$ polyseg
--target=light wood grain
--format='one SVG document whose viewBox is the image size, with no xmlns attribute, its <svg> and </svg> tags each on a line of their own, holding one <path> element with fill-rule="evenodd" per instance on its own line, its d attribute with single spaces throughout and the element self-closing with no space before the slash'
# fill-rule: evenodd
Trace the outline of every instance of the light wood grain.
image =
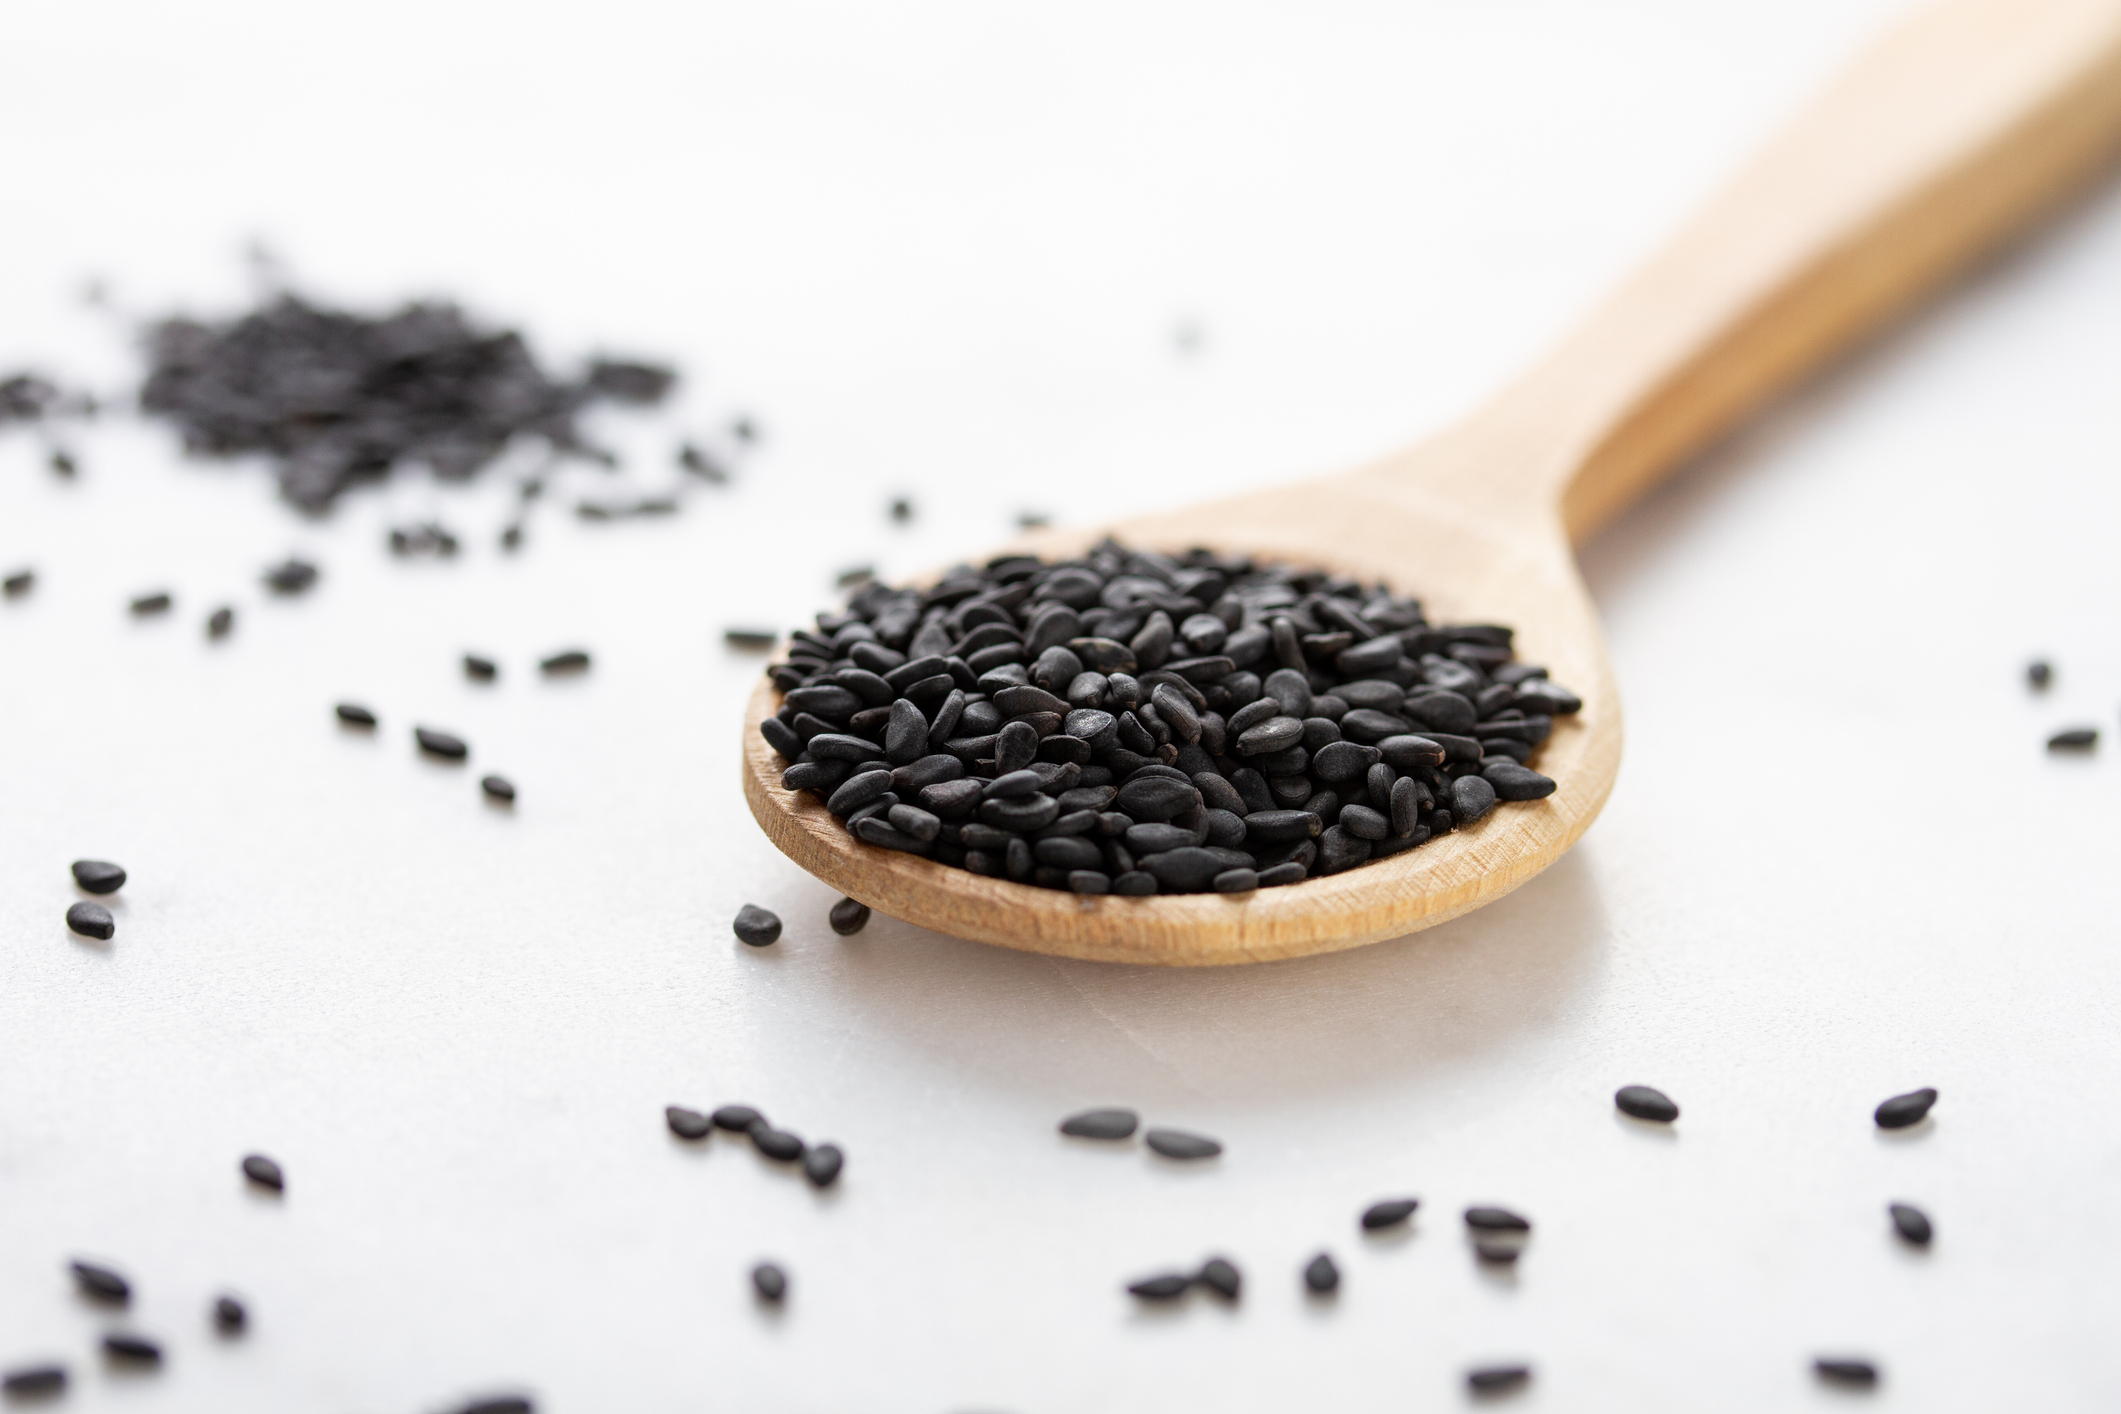
<svg viewBox="0 0 2121 1414">
<path fill-rule="evenodd" d="M 746 712 L 742 776 L 751 809 L 777 846 L 814 875 L 887 915 L 987 943 L 1078 958 L 1160 964 L 1221 964 L 1285 958 L 1361 945 L 1439 923 L 1508 893 L 1554 861 L 1583 834 L 1609 796 L 1622 754 L 1622 713 L 1593 607 L 1576 570 L 1571 546 L 1751 409 L 1882 324 L 2068 196 L 2108 161 L 2121 137 L 2121 0 L 1957 0 L 1923 9 L 1880 39 L 1713 203 L 1541 365 L 1466 422 L 1412 451 L 1354 472 L 1086 531 L 1045 533 L 1018 543 L 1046 555 L 1073 553 L 1108 532 L 1129 543 L 1178 552 L 1196 545 L 1263 554 L 1378 579 L 1424 600 L 1432 620 L 1513 623 L 1520 652 L 1582 695 L 1584 711 L 1558 723 L 1535 765 L 1559 783 L 1547 801 L 1503 805 L 1473 826 L 1387 860 L 1298 885 L 1238 896 L 1084 897 L 984 877 L 854 841 L 815 801 L 780 789 L 781 763 L 756 732 L 777 696 L 762 683 Z"/>
</svg>

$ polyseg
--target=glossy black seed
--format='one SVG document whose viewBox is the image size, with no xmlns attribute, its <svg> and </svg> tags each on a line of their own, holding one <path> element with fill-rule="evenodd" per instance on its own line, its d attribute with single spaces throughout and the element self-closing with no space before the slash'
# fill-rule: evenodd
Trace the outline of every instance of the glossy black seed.
<svg viewBox="0 0 2121 1414">
<path fill-rule="evenodd" d="M 680 1106 L 667 1106 L 665 1112 L 666 1122 L 672 1133 L 689 1141 L 706 1137 L 714 1126 L 711 1118 L 703 1113 Z"/>
<path fill-rule="evenodd" d="M 279 1164 L 271 1158 L 253 1153 L 241 1160 L 241 1170 L 246 1179 L 259 1186 L 277 1192 L 284 1191 L 285 1183 L 284 1174 Z"/>
<path fill-rule="evenodd" d="M 344 725 L 363 728 L 374 728 L 377 724 L 377 717 L 371 710 L 364 706 L 352 703 L 339 703 L 334 710 L 338 720 Z"/>
<path fill-rule="evenodd" d="M 1556 790 L 1556 781 L 1511 760 L 1482 761 L 1482 775 L 1493 788 L 1497 799 L 1505 801 L 1523 801 L 1545 798 Z"/>
<path fill-rule="evenodd" d="M 1165 1274 L 1140 1280 L 1129 1284 L 1125 1290 L 1138 1298 L 1155 1301 L 1173 1300 L 1183 1296 L 1193 1283 L 1192 1277 L 1179 1274 Z"/>
<path fill-rule="evenodd" d="M 764 1123 L 764 1117 L 758 1110 L 748 1105 L 732 1104 L 719 1107 L 709 1116 L 715 1127 L 733 1133 L 748 1134 L 753 1127 Z"/>
<path fill-rule="evenodd" d="M 464 760 L 468 755 L 468 745 L 461 739 L 449 733 L 424 727 L 415 727 L 416 744 L 421 751 L 439 758 L 451 760 Z"/>
<path fill-rule="evenodd" d="M 75 1259 L 69 1264 L 80 1294 L 92 1300 L 112 1304 L 123 1304 L 130 1300 L 130 1284 L 122 1275 L 105 1266 Z"/>
<path fill-rule="evenodd" d="M 67 1369 L 62 1365 L 49 1364 L 18 1367 L 0 1374 L 0 1392 L 12 1399 L 24 1399 L 56 1395 L 64 1391 L 68 1381 Z"/>
<path fill-rule="evenodd" d="M 248 1323 L 248 1313 L 243 1303 L 233 1295 L 223 1294 L 216 1297 L 213 1307 L 213 1318 L 217 1329 L 224 1335 L 235 1335 L 245 1330 Z"/>
<path fill-rule="evenodd" d="M 1880 1380 L 1877 1368 L 1873 1362 L 1857 1358 L 1821 1356 L 1814 1359 L 1814 1369 L 1819 1378 L 1830 1383 L 1855 1387 L 1872 1387 Z"/>
<path fill-rule="evenodd" d="M 1460 777 L 1451 783 L 1450 800 L 1454 819 L 1461 825 L 1472 823 L 1485 816 L 1496 804 L 1498 794 L 1495 788 L 1484 776 L 1470 775 Z"/>
<path fill-rule="evenodd" d="M 2094 747 L 2098 739 L 2098 729 L 2091 727 L 2080 727 L 2061 731 L 2049 737 L 2047 744 L 2048 750 L 2086 750 Z"/>
<path fill-rule="evenodd" d="M 267 569 L 262 576 L 263 583 L 274 593 L 285 595 L 300 594 L 312 587 L 319 577 L 319 570 L 314 564 L 295 558 L 290 558 Z"/>
<path fill-rule="evenodd" d="M 106 895 L 114 892 L 123 886 L 127 879 L 126 871 L 116 864 L 106 861 L 84 859 L 75 861 L 70 868 L 78 887 L 91 894 Z"/>
<path fill-rule="evenodd" d="M 2044 660 L 2035 660 L 2027 665 L 2026 676 L 2029 686 L 2036 690 L 2044 690 L 2051 684 L 2053 673 L 2052 665 Z"/>
<path fill-rule="evenodd" d="M 832 792 L 827 801 L 828 811 L 837 816 L 845 816 L 880 799 L 891 791 L 892 777 L 888 770 L 878 769 L 859 773 L 848 778 Z"/>
<path fill-rule="evenodd" d="M 114 934 L 114 920 L 109 910 L 98 904 L 82 901 L 74 904 L 66 911 L 65 920 L 68 928 L 76 934 L 101 940 L 109 940 Z"/>
<path fill-rule="evenodd" d="M 165 613 L 172 607 L 173 601 L 172 596 L 166 592 L 156 592 L 134 598 L 130 603 L 129 608 L 134 615 L 144 617 Z"/>
<path fill-rule="evenodd" d="M 802 1155 L 802 1165 L 805 1176 L 813 1185 L 820 1188 L 829 1186 L 836 1181 L 843 1169 L 845 1160 L 844 1153 L 836 1144 L 824 1143 L 809 1148 Z"/>
<path fill-rule="evenodd" d="M 786 1162 L 799 1160 L 803 1156 L 806 1146 L 799 1136 L 774 1128 L 762 1120 L 749 1127 L 748 1134 L 758 1151 L 770 1159 Z"/>
<path fill-rule="evenodd" d="M 1144 1137 L 1145 1144 L 1156 1153 L 1175 1160 L 1198 1160 L 1212 1158 L 1221 1154 L 1222 1146 L 1218 1141 L 1202 1136 L 1167 1128 L 1157 1128 L 1148 1130 Z"/>
<path fill-rule="evenodd" d="M 119 1332 L 108 1332 L 102 1338 L 102 1346 L 107 1356 L 118 1361 L 141 1364 L 156 1364 L 162 1360 L 162 1350 L 157 1342 L 134 1334 Z"/>
<path fill-rule="evenodd" d="M 1233 867 L 1215 875 L 1211 881 L 1211 887 L 1216 893 L 1232 894 L 1253 892 L 1260 887 L 1260 878 L 1257 871 L 1249 867 Z"/>
<path fill-rule="evenodd" d="M 1621 1088 L 1615 1093 L 1615 1104 L 1622 1112 L 1639 1119 L 1669 1123 L 1679 1116 L 1679 1107 L 1664 1093 L 1654 1088 L 1640 1085 L 1629 1085 Z"/>
<path fill-rule="evenodd" d="M 1377 1231 L 1395 1226 L 1408 1220 L 1419 1207 L 1419 1198 L 1400 1198 L 1379 1201 L 1366 1208 L 1360 1217 L 1360 1226 L 1367 1231 Z"/>
<path fill-rule="evenodd" d="M 558 652 L 541 660 L 539 665 L 542 672 L 551 675 L 585 672 L 591 665 L 590 654 L 577 648 Z"/>
<path fill-rule="evenodd" d="M 232 629 L 234 621 L 234 609 L 224 606 L 216 609 L 209 617 L 206 626 L 207 636 L 211 639 L 218 639 L 226 636 Z"/>
<path fill-rule="evenodd" d="M 862 931 L 870 919 L 871 911 L 869 907 L 850 897 L 844 897 L 830 909 L 828 917 L 829 925 L 835 933 L 841 936 L 851 936 Z"/>
<path fill-rule="evenodd" d="M 1931 1242 L 1933 1235 L 1933 1226 L 1927 1215 L 1921 1210 L 1909 1204 L 1896 1202 L 1889 1204 L 1888 1210 L 1893 1226 L 1901 1238 L 1914 1245 L 1925 1246 Z"/>
<path fill-rule="evenodd" d="M 1209 1289 L 1228 1301 L 1237 1301 L 1241 1295 L 1242 1277 L 1238 1268 L 1226 1258 L 1214 1257 L 1206 1261 L 1195 1279 L 1196 1283 Z"/>
<path fill-rule="evenodd" d="M 1531 1377 L 1530 1367 L 1522 1365 L 1483 1366 L 1468 1372 L 1466 1379 L 1470 1389 L 1481 1394 L 1497 1393 L 1519 1388 L 1528 1383 Z"/>
<path fill-rule="evenodd" d="M 760 1263 L 752 1269 L 751 1278 L 754 1289 L 759 1298 L 772 1303 L 779 1303 L 785 1299 L 789 1286 L 789 1279 L 782 1268 L 772 1263 Z"/>
<path fill-rule="evenodd" d="M 498 665 L 492 660 L 483 656 L 466 652 L 462 658 L 462 666 L 467 677 L 476 681 L 493 681 L 498 675 Z"/>
<path fill-rule="evenodd" d="M 1530 1221 L 1507 1209 L 1491 1206 L 1476 1206 L 1465 1209 L 1464 1220 L 1469 1227 L 1479 1230 L 1505 1232 L 1528 1232 L 1531 1227 Z"/>
<path fill-rule="evenodd" d="M 1912 1126 L 1925 1118 L 1939 1098 L 1938 1090 L 1926 1087 L 1918 1090 L 1894 1096 L 1880 1103 L 1873 1114 L 1879 1128 L 1894 1129 Z"/>
<path fill-rule="evenodd" d="M 1322 1295 L 1336 1292 L 1340 1283 L 1340 1272 L 1329 1253 L 1320 1252 L 1305 1266 L 1303 1273 L 1304 1284 L 1310 1292 Z"/>
<path fill-rule="evenodd" d="M 762 947 L 774 944 L 781 934 L 782 922 L 776 914 L 755 905 L 747 904 L 742 906 L 734 919 L 733 930 L 737 938 L 749 946 Z"/>
<path fill-rule="evenodd" d="M 1137 1112 L 1122 1108 L 1105 1108 L 1081 1112 L 1064 1119 L 1058 1128 L 1062 1134 L 1074 1137 L 1103 1140 L 1122 1140 L 1133 1136 L 1139 1122 Z"/>
</svg>

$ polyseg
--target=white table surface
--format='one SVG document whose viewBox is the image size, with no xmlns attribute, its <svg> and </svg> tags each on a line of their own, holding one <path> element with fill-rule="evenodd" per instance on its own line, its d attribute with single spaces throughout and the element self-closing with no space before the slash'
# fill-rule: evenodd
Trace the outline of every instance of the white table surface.
<svg viewBox="0 0 2121 1414">
<path fill-rule="evenodd" d="M 877 920 L 852 941 L 826 930 L 831 894 L 770 849 L 737 794 L 736 721 L 759 661 L 720 645 L 726 623 L 795 621 L 856 561 L 899 574 L 981 549 L 1028 506 L 1079 521 L 1346 465 L 1439 426 L 1539 350 L 1725 172 L 1891 5 L 1516 2 L 1483 6 L 360 6 L 70 4 L 11 14 L 0 106 L 9 140 L 0 368 L 31 359 L 115 393 L 131 375 L 124 322 L 77 299 L 99 277 L 120 314 L 234 308 L 255 236 L 326 297 L 371 302 L 442 290 L 530 329 L 548 356 L 631 348 L 678 358 L 689 383 L 669 413 L 603 422 L 642 489 L 664 485 L 671 438 L 752 410 L 768 435 L 737 481 L 664 522 L 585 526 L 548 505 L 513 561 L 495 550 L 511 478 L 444 490 L 410 477 L 312 524 L 280 507 L 262 470 L 183 463 L 167 430 L 120 417 L 72 441 L 84 474 L 62 484 L 24 433 L 0 434 L 0 567 L 36 566 L 35 593 L 0 607 L 0 1365 L 64 1357 L 73 1409 L 415 1414 L 485 1390 L 532 1390 L 541 1410 L 1083 1411 L 1458 1408 L 1469 1364 L 1529 1359 L 1528 1409 L 2110 1409 L 2119 1399 L 2116 760 L 2048 756 L 2051 728 L 2114 721 L 2121 694 L 2121 195 L 2114 187 L 1677 478 L 1585 551 L 1629 708 L 1627 756 L 1609 809 L 1574 853 L 1504 902 L 1426 934 L 1320 959 L 1227 971 L 1145 971 L 1021 956 Z M 843 1182 L 821 1195 L 727 1140 L 689 1149 L 664 1132 L 661 1107 L 740 1100 L 850 1154 Z M 107 1372 L 63 1264 L 77 1253 L 115 1261 L 139 1291 L 125 1324 L 167 1342 L 160 1374 Z M 1059 1139 L 1062 1115 L 1101 1102 L 1222 1137 L 1226 1156 L 1194 1168 Z M 1246 1271 L 1242 1305 L 1138 1311 L 1121 1283 L 1221 1251 Z M 1538 1224 L 1513 1276 L 1476 1268 L 1457 1210 L 1508 1202 Z M 108 946 L 64 930 L 77 856 L 128 867 Z M 468 536 L 455 563 L 393 562 L 384 527 L 433 513 Z M 1669 1134 L 1615 1116 L 1615 1086 L 1661 1085 L 1686 1111 Z M 1822 1390 L 1809 1359 L 1844 1350 L 1882 1362 L 1875 1395 Z M 269 603 L 255 572 L 291 550 L 325 566 L 309 597 Z M 1944 1098 L 1920 1130 L 1876 1132 L 1875 1102 L 1924 1083 Z M 1401 1191 L 1424 1199 L 1409 1236 L 1363 1240 L 1357 1211 Z M 469 737 L 469 771 L 415 758 L 415 720 Z M 739 947 L 728 920 L 748 900 L 787 919 L 776 948 Z M 770 1255 L 794 1274 L 785 1312 L 757 1309 L 745 1273 Z M 1932 1251 L 1900 1247 L 1883 1208 L 1905 1197 L 1935 1217 Z M 287 1166 L 284 1201 L 246 1192 L 235 1163 L 255 1148 Z M 1306 1302 L 1297 1271 L 1325 1247 L 1346 1273 L 1337 1302 Z M 217 1340 L 205 1308 L 224 1286 L 251 1302 L 251 1334 Z M 578 643 L 596 654 L 585 680 L 539 681 L 534 656 Z M 336 729 L 329 705 L 352 696 L 384 716 L 372 740 Z M 125 600 L 166 585 L 177 611 L 136 623 Z M 485 769 L 518 782 L 512 815 L 478 799 Z M 465 648 L 500 656 L 497 685 L 462 679 Z M 2035 652 L 2060 666 L 2045 698 L 2022 685 Z M 218 646 L 200 628 L 222 601 L 239 621 Z"/>
</svg>

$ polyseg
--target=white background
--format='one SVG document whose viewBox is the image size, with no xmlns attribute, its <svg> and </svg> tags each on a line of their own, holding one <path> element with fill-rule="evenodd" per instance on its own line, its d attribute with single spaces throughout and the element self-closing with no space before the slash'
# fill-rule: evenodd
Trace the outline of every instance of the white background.
<svg viewBox="0 0 2121 1414">
<path fill-rule="evenodd" d="M 670 444 L 750 410 L 768 433 L 738 478 L 667 521 L 583 526 L 564 512 L 598 477 L 576 472 L 512 561 L 494 549 L 512 479 L 444 491 L 409 476 L 312 524 L 279 506 L 263 469 L 185 464 L 169 431 L 120 417 L 70 440 L 84 473 L 61 483 L 30 434 L 0 435 L 0 568 L 35 565 L 36 592 L 0 607 L 0 1366 L 55 1355 L 75 1368 L 66 1408 L 386 1414 L 521 1388 L 545 1410 L 1036 1411 L 1458 1407 L 1469 1364 L 1529 1359 L 1528 1409 L 2103 1408 L 2117 1401 L 2116 764 L 2043 752 L 2054 727 L 2118 724 L 2121 191 L 2104 192 L 1674 480 L 1584 552 L 1629 706 L 1628 752 L 1611 806 L 1576 852 L 1501 904 L 1422 935 L 1317 960 L 1211 972 L 1134 970 L 1015 955 L 878 920 L 852 941 L 826 930 L 831 895 L 767 846 L 737 794 L 737 718 L 760 661 L 720 645 L 729 622 L 793 623 L 851 562 L 904 574 L 993 544 L 1025 507 L 1081 522 L 1347 465 L 1438 428 L 1550 343 L 1893 5 L 1502 2 L 1491 4 L 552 6 L 15 5 L 0 59 L 0 368 L 31 361 L 116 394 L 133 376 L 126 321 L 171 308 L 236 309 L 258 239 L 324 297 L 374 304 L 439 291 L 527 328 L 549 358 L 633 348 L 678 359 L 689 382 L 668 414 L 600 422 L 643 491 L 668 484 Z M 741 1100 L 850 1157 L 827 1195 L 728 1141 L 681 1146 L 660 1109 Z M 1100 1102 L 1221 1137 L 1226 1157 L 1192 1168 L 1056 1136 L 1063 1113 Z M 1219 1251 L 1245 1269 L 1243 1304 L 1139 1312 L 1121 1284 Z M 1478 1200 L 1516 1205 L 1538 1225 L 1514 1276 L 1478 1270 L 1456 1214 Z M 108 946 L 66 933 L 72 858 L 128 867 Z M 76 1254 L 118 1263 L 139 1292 L 122 1322 L 75 1299 L 63 1263 Z M 455 563 L 391 561 L 384 528 L 435 514 L 467 536 Z M 167 1343 L 159 1375 L 106 1371 L 92 1350 L 113 1323 Z M 1877 1100 L 1924 1083 L 1944 1092 L 1933 1121 L 1899 1136 L 1872 1128 Z M 1669 1134 L 1615 1116 L 1613 1088 L 1661 1085 L 1686 1111 Z M 1882 1362 L 1874 1396 L 1820 1389 L 1809 1359 L 1844 1350 Z M 311 596 L 268 603 L 256 571 L 292 549 L 325 566 Z M 1410 1235 L 1363 1240 L 1360 1207 L 1403 1191 L 1425 1200 Z M 788 920 L 775 949 L 740 948 L 727 923 L 750 900 Z M 1896 1244 L 1884 1203 L 1922 1203 L 1940 1232 L 1926 1255 Z M 469 771 L 415 758 L 414 721 L 466 735 Z M 785 1313 L 755 1307 L 745 1273 L 768 1255 L 794 1274 Z M 1296 1274 L 1323 1247 L 1346 1273 L 1337 1302 L 1306 1302 Z M 288 1168 L 284 1200 L 246 1192 L 235 1163 L 259 1149 Z M 223 1287 L 251 1301 L 253 1333 L 218 1341 L 205 1310 Z M 535 655 L 579 643 L 597 655 L 586 680 L 539 681 Z M 351 696 L 384 716 L 373 739 L 338 730 L 329 706 Z M 512 814 L 481 803 L 483 770 L 518 782 Z M 166 586 L 176 613 L 138 623 L 124 602 Z M 498 684 L 462 679 L 465 648 L 501 658 Z M 2060 665 L 2044 699 L 2022 685 L 2033 653 Z M 238 627 L 212 646 L 200 626 L 225 601 Z"/>
</svg>

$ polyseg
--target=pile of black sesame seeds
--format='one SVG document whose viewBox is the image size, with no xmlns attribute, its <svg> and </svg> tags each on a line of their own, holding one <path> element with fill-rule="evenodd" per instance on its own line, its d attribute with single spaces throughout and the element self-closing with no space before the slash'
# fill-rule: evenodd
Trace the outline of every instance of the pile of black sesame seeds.
<svg viewBox="0 0 2121 1414">
<path fill-rule="evenodd" d="M 783 703 L 760 731 L 788 764 L 782 785 L 817 794 L 860 840 L 988 875 L 1087 894 L 1244 893 L 1387 858 L 1482 818 L 1500 801 L 1538 801 L 1557 784 L 1528 766 L 1560 716 L 1581 710 L 1579 697 L 1514 657 L 1509 627 L 1429 624 L 1417 601 L 1343 577 L 1195 549 L 1178 559 L 1105 541 L 1079 559 L 1050 563 L 1019 554 L 954 569 L 928 590 L 869 585 L 792 639 L 788 658 L 769 670 Z"/>
</svg>

